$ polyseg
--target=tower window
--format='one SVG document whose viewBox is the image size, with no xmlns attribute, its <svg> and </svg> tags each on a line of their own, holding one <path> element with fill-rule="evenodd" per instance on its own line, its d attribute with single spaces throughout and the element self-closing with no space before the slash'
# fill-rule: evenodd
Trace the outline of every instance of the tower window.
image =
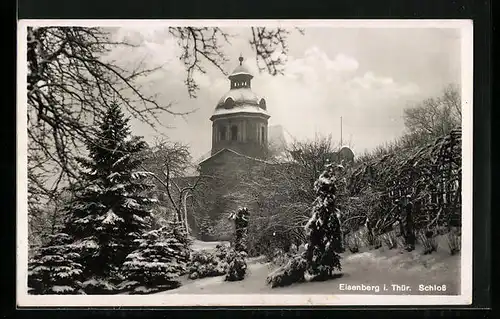
<svg viewBox="0 0 500 319">
<path fill-rule="evenodd" d="M 265 99 L 261 99 L 259 103 L 260 108 L 264 109 L 265 111 L 266 109 L 266 103 Z"/>
<path fill-rule="evenodd" d="M 219 130 L 219 139 L 220 141 L 224 141 L 226 138 L 226 128 L 225 126 L 221 126 Z"/>
<path fill-rule="evenodd" d="M 229 109 L 233 107 L 235 103 L 233 99 L 230 97 L 229 97 L 225 100 L 224 105 L 224 107 L 227 109 Z"/>
<path fill-rule="evenodd" d="M 265 142 L 265 132 L 264 127 L 261 127 L 261 139 L 263 145 Z"/>
<path fill-rule="evenodd" d="M 236 126 L 232 126 L 231 129 L 231 140 L 236 141 L 238 137 L 238 127 Z"/>
</svg>

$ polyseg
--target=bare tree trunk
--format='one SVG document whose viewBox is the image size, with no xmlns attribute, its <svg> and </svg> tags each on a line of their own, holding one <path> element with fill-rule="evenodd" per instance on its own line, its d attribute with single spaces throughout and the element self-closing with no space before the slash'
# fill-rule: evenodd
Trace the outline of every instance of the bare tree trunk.
<svg viewBox="0 0 500 319">
<path fill-rule="evenodd" d="M 187 212 L 187 199 L 192 195 L 185 193 L 183 199 L 184 218 L 184 220 L 186 232 L 189 236 L 189 226 Z"/>
</svg>

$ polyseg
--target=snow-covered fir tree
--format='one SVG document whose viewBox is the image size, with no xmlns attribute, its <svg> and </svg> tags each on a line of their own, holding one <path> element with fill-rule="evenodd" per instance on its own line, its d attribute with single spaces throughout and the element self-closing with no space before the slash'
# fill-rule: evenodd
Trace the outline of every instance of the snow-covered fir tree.
<svg viewBox="0 0 500 319">
<path fill-rule="evenodd" d="M 190 254 L 188 237 L 182 223 L 173 222 L 158 229 L 147 232 L 141 238 L 135 240 L 139 245 L 138 249 L 128 255 L 123 266 L 123 273 L 125 280 L 120 286 L 121 289 L 137 294 L 144 294 L 164 290 L 172 289 L 180 286 L 179 277 L 186 273 Z"/>
<path fill-rule="evenodd" d="M 336 206 L 336 177 L 339 167 L 329 163 L 313 186 L 317 196 L 313 204 L 312 215 L 305 227 L 308 240 L 305 251 L 294 256 L 284 265 L 278 268 L 267 277 L 267 283 L 273 287 L 286 286 L 296 282 L 304 281 L 306 272 L 318 279 L 322 278 L 326 279 L 332 275 L 335 269 L 341 270 L 340 257 L 337 253 L 342 251 L 342 238 L 338 213 Z"/>
<path fill-rule="evenodd" d="M 37 255 L 29 262 L 28 281 L 28 287 L 30 287 L 29 294 L 81 294 L 80 282 L 82 271 L 82 265 L 77 262 L 80 256 L 74 250 L 71 244 L 72 239 L 68 234 L 62 233 L 58 233 L 50 236 L 49 242 L 41 248 Z"/>
<path fill-rule="evenodd" d="M 305 257 L 308 263 L 308 270 L 310 274 L 323 277 L 330 277 L 335 269 L 341 270 L 340 257 L 337 252 L 342 251 L 342 238 L 339 219 L 336 208 L 336 180 L 335 175 L 338 168 L 335 164 L 328 164 L 314 185 L 314 189 L 317 196 L 314 205 L 311 218 L 306 225 L 306 234 L 308 238 L 307 248 L 305 253 Z"/>
<path fill-rule="evenodd" d="M 239 209 L 236 213 L 232 213 L 229 218 L 234 220 L 235 226 L 235 236 L 233 250 L 228 253 L 227 260 L 228 265 L 227 267 L 225 281 L 236 281 L 243 280 L 245 276 L 247 268 L 246 260 L 247 254 L 247 236 L 249 217 L 249 213 L 248 208 L 244 207 Z"/>
<path fill-rule="evenodd" d="M 229 215 L 229 219 L 233 220 L 235 225 L 234 249 L 234 250 L 238 252 L 243 251 L 247 252 L 247 237 L 249 218 L 249 210 L 245 207 L 243 207 L 234 212 Z"/>
<path fill-rule="evenodd" d="M 153 186 L 145 181 L 147 173 L 139 171 L 141 160 L 139 155 L 147 145 L 139 138 L 131 136 L 128 121 L 117 104 L 107 108 L 106 113 L 101 120 L 96 137 L 87 143 L 89 157 L 79 159 L 82 169 L 80 187 L 75 189 L 74 199 L 68 209 L 69 217 L 65 231 L 73 236 L 75 240 L 74 246 L 80 249 L 84 280 L 82 284 L 86 293 L 115 293 L 115 285 L 122 280 L 119 271 L 127 255 L 137 248 L 137 240 L 150 226 L 151 204 L 155 201 L 146 195 Z"/>
</svg>

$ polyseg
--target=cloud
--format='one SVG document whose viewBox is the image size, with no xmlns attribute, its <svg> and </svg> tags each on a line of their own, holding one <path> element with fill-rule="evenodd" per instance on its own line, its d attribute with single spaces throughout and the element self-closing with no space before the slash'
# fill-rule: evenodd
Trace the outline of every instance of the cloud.
<svg viewBox="0 0 500 319">
<path fill-rule="evenodd" d="M 260 75 L 255 78 L 253 86 L 256 92 L 266 97 L 272 124 L 281 124 L 293 135 L 300 139 L 312 138 L 319 133 L 325 135 L 331 134 L 334 139 L 340 140 L 340 118 L 342 115 L 344 137 L 352 136 L 353 147 L 359 150 L 369 149 L 392 139 L 403 130 L 402 111 L 407 101 L 416 98 L 419 93 L 419 87 L 413 83 L 401 83 L 390 77 L 378 76 L 370 71 L 360 74 L 360 64 L 354 57 L 339 53 L 332 58 L 318 47 L 306 49 L 302 57 L 289 57 L 284 76 L 273 77 L 265 74 Z"/>
<path fill-rule="evenodd" d="M 280 124 L 293 136 L 299 139 L 311 139 L 318 133 L 325 135 L 331 134 L 334 140 L 340 140 L 340 117 L 343 117 L 343 144 L 350 142 L 357 153 L 370 149 L 393 139 L 403 131 L 404 125 L 401 117 L 407 101 L 420 98 L 420 87 L 414 83 L 404 83 L 396 77 L 386 74 L 382 76 L 370 70 L 370 66 L 362 65 L 355 56 L 340 52 L 328 53 L 317 45 L 304 49 L 303 53 L 288 57 L 284 75 L 280 76 L 272 76 L 266 73 L 259 73 L 255 59 L 247 59 L 244 63 L 255 75 L 252 85 L 253 90 L 266 99 L 271 116 L 270 124 Z M 151 67 L 162 65 L 160 70 L 144 80 L 143 84 L 149 92 L 156 94 L 160 103 L 176 102 L 176 110 L 198 110 L 186 117 L 161 116 L 162 124 L 176 127 L 164 132 L 173 140 L 191 144 L 194 158 L 211 150 L 211 123 L 209 119 L 219 98 L 229 90 L 229 80 L 218 71 L 210 69 L 206 74 L 196 74 L 195 79 L 200 87 L 197 99 L 189 99 L 184 83 L 186 72 L 179 58 L 180 50 L 176 40 L 169 36 L 168 30 L 142 30 L 134 28 L 133 30 L 120 29 L 116 34 L 117 39 L 127 39 L 141 44 L 133 52 L 126 49 L 115 50 L 112 55 L 120 60 L 130 64 L 141 59 Z M 150 137 L 158 135 L 143 124 L 135 122 L 139 134 Z M 236 59 L 227 65 L 229 73 L 238 63 Z"/>
</svg>

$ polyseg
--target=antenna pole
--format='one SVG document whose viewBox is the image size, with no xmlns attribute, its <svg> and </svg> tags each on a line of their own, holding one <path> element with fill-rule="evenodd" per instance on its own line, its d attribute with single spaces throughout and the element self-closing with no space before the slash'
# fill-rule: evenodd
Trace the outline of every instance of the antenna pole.
<svg viewBox="0 0 500 319">
<path fill-rule="evenodd" d="M 340 118 L 340 141 L 341 147 L 343 146 L 342 131 L 342 115 Z"/>
</svg>

